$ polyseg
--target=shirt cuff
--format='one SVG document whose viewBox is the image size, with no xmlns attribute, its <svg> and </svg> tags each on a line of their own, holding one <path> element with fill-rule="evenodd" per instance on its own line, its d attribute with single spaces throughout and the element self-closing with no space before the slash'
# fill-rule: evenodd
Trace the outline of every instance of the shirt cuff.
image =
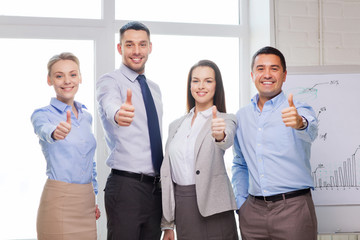
<svg viewBox="0 0 360 240">
<path fill-rule="evenodd" d="M 163 231 L 168 230 L 174 230 L 174 228 L 172 227 L 164 227 L 160 229 Z"/>
<path fill-rule="evenodd" d="M 299 130 L 305 130 L 308 126 L 308 121 L 304 116 L 300 116 L 302 117 L 303 125 L 303 127 L 298 129 Z"/>
<path fill-rule="evenodd" d="M 47 142 L 52 143 L 56 142 L 56 141 L 52 136 L 52 134 L 55 130 L 57 126 L 55 125 L 51 125 L 46 129 L 44 131 L 46 134 L 45 138 Z"/>
<path fill-rule="evenodd" d="M 118 111 L 120 108 L 120 106 L 109 106 L 106 110 L 106 114 L 108 121 L 109 121 L 115 126 L 119 127 L 119 126 L 115 120 L 115 115 Z"/>
</svg>

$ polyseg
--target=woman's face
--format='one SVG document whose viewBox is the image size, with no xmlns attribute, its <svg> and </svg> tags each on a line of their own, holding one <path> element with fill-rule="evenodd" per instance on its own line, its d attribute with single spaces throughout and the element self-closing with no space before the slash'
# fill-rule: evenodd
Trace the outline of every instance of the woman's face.
<svg viewBox="0 0 360 240">
<path fill-rule="evenodd" d="M 213 105 L 213 98 L 215 94 L 216 83 L 215 78 L 215 73 L 213 69 L 209 67 L 205 66 L 200 66 L 195 68 L 192 72 L 191 85 L 190 90 L 192 95 L 195 100 L 195 106 L 197 111 L 201 111 L 205 110 L 209 108 Z"/>
<path fill-rule="evenodd" d="M 81 79 L 79 68 L 75 62 L 71 60 L 58 60 L 52 67 L 47 81 L 49 85 L 54 87 L 56 94 L 58 100 L 72 106 L 74 99 L 76 93 L 77 93 Z"/>
</svg>

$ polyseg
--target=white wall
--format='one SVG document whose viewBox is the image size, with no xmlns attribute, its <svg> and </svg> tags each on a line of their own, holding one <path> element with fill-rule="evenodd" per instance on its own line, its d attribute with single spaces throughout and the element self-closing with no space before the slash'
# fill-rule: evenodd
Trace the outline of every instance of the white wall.
<svg viewBox="0 0 360 240">
<path fill-rule="evenodd" d="M 275 46 L 283 52 L 287 60 L 288 66 L 295 66 L 302 65 L 306 66 L 317 65 L 360 65 L 360 0 L 274 0 L 275 10 L 274 16 L 275 18 Z"/>
</svg>

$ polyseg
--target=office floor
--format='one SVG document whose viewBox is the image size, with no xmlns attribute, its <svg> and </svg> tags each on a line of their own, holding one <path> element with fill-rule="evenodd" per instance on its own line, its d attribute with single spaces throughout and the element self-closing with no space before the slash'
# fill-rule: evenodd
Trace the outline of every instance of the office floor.
<svg viewBox="0 0 360 240">
<path fill-rule="evenodd" d="M 342 233 L 340 234 L 319 234 L 318 236 L 318 240 L 360 240 L 360 234 L 350 234 Z"/>
</svg>

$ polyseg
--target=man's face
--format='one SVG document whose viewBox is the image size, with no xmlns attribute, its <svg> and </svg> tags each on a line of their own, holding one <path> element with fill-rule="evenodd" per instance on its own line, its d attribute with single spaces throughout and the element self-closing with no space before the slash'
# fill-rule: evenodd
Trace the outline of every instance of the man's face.
<svg viewBox="0 0 360 240">
<path fill-rule="evenodd" d="M 281 92 L 282 86 L 286 79 L 287 72 L 283 70 L 280 59 L 277 55 L 271 54 L 259 54 L 255 59 L 253 68 L 251 74 L 252 79 L 259 93 L 259 98 L 266 101 L 276 96 Z"/>
<path fill-rule="evenodd" d="M 118 51 L 122 57 L 122 61 L 124 65 L 125 65 L 134 71 L 140 74 L 144 73 L 145 64 L 152 49 L 152 45 L 147 34 L 145 30 L 135 30 L 131 29 L 124 32 L 121 41 L 118 45 Z"/>
</svg>

